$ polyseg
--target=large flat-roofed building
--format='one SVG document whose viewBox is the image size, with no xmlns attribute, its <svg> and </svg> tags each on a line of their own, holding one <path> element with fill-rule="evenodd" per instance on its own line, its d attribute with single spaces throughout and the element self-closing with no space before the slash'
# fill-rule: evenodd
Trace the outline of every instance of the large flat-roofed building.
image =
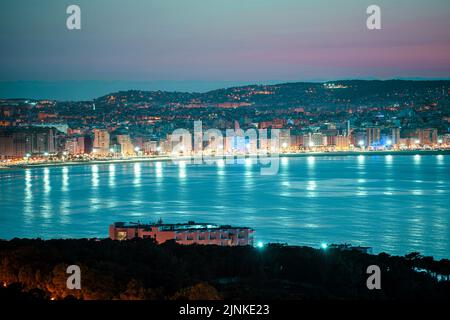
<svg viewBox="0 0 450 320">
<path fill-rule="evenodd" d="M 4 128 L 0 130 L 0 158 L 12 159 L 17 158 L 21 158 L 28 154 L 37 154 L 41 155 L 47 153 L 51 154 L 56 152 L 55 132 L 56 130 L 52 128 L 36 127 L 13 127 L 11 128 Z"/>
<path fill-rule="evenodd" d="M 123 222 L 117 222 L 109 226 L 109 237 L 113 240 L 127 240 L 137 238 L 151 238 L 160 244 L 172 239 L 177 243 L 185 245 L 196 244 L 208 245 L 231 246 L 240 246 L 253 245 L 253 236 L 254 230 L 246 227 L 221 226 L 213 224 L 201 223 L 196 223 L 192 221 L 182 224 L 165 224 L 161 222 L 150 224 L 127 224 Z"/>
</svg>

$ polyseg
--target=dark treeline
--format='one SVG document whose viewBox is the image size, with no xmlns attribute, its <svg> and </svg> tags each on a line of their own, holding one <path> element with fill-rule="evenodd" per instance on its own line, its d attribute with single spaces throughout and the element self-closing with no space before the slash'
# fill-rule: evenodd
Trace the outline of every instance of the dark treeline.
<svg viewBox="0 0 450 320">
<path fill-rule="evenodd" d="M 9 241 L 0 241 L 0 279 L 3 283 L 3 288 L 0 292 L 2 298 L 12 296 L 21 299 L 175 299 L 378 299 L 386 300 L 397 299 L 450 299 L 450 260 L 438 261 L 413 253 L 404 257 L 391 256 L 387 254 L 371 255 L 353 251 L 321 250 L 305 247 L 270 245 L 263 248 L 203 246 L 182 246 L 172 242 L 158 245 L 151 240 L 137 240 L 120 242 L 108 240 L 39 240 L 16 239 Z M 81 267 L 81 290 L 70 290 L 66 288 L 66 268 L 73 264 Z M 381 290 L 368 290 L 366 284 L 367 277 L 366 270 L 369 265 L 378 265 L 381 269 Z"/>
</svg>

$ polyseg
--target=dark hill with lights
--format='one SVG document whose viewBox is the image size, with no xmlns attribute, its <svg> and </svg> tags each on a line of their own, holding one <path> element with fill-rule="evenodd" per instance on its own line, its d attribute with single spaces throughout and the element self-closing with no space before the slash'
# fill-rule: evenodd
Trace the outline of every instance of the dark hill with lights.
<svg viewBox="0 0 450 320">
<path fill-rule="evenodd" d="M 302 82 L 271 85 L 252 85 L 215 90 L 204 93 L 193 93 L 154 91 L 121 91 L 104 96 L 95 100 L 96 104 L 122 106 L 137 103 L 148 103 L 156 106 L 161 105 L 201 105 L 224 106 L 233 105 L 238 106 L 278 107 L 307 106 L 315 107 L 364 106 L 412 103 L 425 103 L 429 101 L 444 100 L 449 102 L 450 81 L 443 81 L 377 80 L 345 80 L 336 82 L 316 83 Z"/>
</svg>

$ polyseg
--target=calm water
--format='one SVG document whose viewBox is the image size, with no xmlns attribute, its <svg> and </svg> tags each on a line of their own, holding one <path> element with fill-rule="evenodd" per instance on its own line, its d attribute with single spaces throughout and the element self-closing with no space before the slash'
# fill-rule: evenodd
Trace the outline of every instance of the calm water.
<svg viewBox="0 0 450 320">
<path fill-rule="evenodd" d="M 248 226 L 256 229 L 256 240 L 266 242 L 282 242 L 317 247 L 323 242 L 349 243 L 372 246 L 375 252 L 385 251 L 396 255 L 415 251 L 441 258 L 450 258 L 450 155 L 424 155 L 419 156 L 382 156 L 302 157 L 281 159 L 280 172 L 274 176 L 262 176 L 258 165 L 245 164 L 225 165 L 182 165 L 169 162 L 154 162 L 90 165 L 44 168 L 0 172 L 0 238 L 27 237 L 57 238 L 62 237 L 106 237 L 109 224 L 115 221 L 154 221 L 161 217 L 167 223 L 193 221 Z"/>
</svg>

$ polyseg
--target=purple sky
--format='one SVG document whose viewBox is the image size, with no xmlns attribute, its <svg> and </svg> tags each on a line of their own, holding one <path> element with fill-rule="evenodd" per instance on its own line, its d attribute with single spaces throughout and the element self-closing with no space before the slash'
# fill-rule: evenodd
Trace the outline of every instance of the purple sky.
<svg viewBox="0 0 450 320">
<path fill-rule="evenodd" d="M 450 78 L 450 1 L 446 0 L 345 0 L 155 0 L 111 0 L 53 1 L 1 0 L 0 5 L 0 81 L 32 80 L 37 81 L 95 80 L 100 81 L 177 81 L 197 83 L 214 82 L 259 82 L 319 80 L 358 78 Z M 70 4 L 79 4 L 82 11 L 82 31 L 68 31 L 65 24 L 66 16 L 65 9 Z M 372 31 L 366 29 L 366 7 L 372 3 L 382 7 L 382 30 Z"/>
</svg>

